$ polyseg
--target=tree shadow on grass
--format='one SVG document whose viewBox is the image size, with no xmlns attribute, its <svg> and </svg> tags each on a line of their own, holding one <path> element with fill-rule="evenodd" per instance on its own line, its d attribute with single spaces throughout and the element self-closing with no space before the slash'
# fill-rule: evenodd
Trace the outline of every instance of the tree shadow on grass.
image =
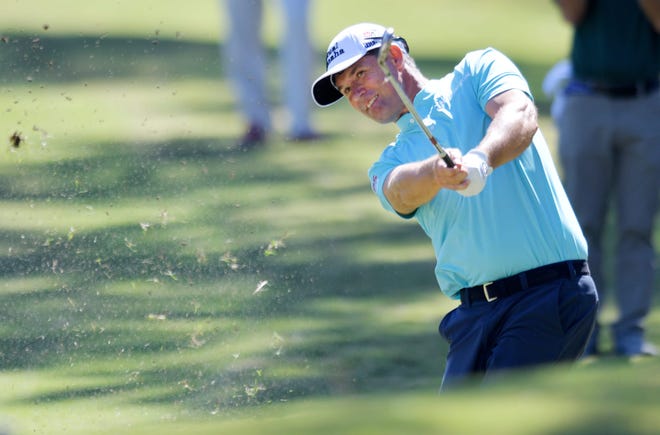
<svg viewBox="0 0 660 435">
<path fill-rule="evenodd" d="M 394 265 L 376 261 L 356 263 L 350 254 L 366 243 L 406 244 L 418 241 L 419 233 L 400 225 L 358 225 L 352 231 L 320 232 L 324 225 L 317 223 L 287 241 L 287 248 L 267 256 L 269 230 L 259 223 L 232 218 L 236 202 L 244 202 L 249 209 L 260 205 L 240 196 L 240 192 L 260 192 L 266 185 L 286 198 L 289 187 L 309 184 L 309 176 L 315 172 L 304 166 L 296 170 L 270 160 L 274 151 L 245 155 L 216 140 L 200 138 L 136 144 L 97 144 L 95 156 L 17 165 L 16 172 L 0 175 L 5 205 L 32 203 L 44 208 L 66 206 L 85 214 L 85 205 L 94 205 L 99 228 L 67 232 L 68 224 L 55 219 L 42 230 L 4 228 L 0 235 L 9 253 L 0 257 L 4 291 L 0 291 L 0 314 L 5 332 L 0 335 L 0 370 L 61 370 L 82 378 L 104 376 L 120 379 L 107 385 L 75 387 L 27 397 L 26 402 L 37 403 L 121 394 L 143 389 L 150 397 L 143 402 L 182 403 L 199 410 L 233 409 L 305 397 L 408 388 L 438 377 L 442 366 L 438 352 L 442 347 L 434 330 L 422 332 L 380 330 L 352 314 L 343 315 L 319 308 L 318 301 L 370 300 L 396 305 L 435 290 L 431 262 L 403 261 Z M 157 200 L 164 205 L 215 189 L 223 194 L 197 203 L 183 222 L 155 223 L 145 230 L 136 216 L 134 223 L 102 223 L 115 205 Z M 255 333 L 255 328 L 279 322 L 292 322 L 278 333 L 287 337 L 283 352 L 268 344 L 256 350 L 233 344 Z M 223 247 L 223 239 L 211 234 L 218 247 L 199 253 L 190 247 L 185 234 L 205 226 L 236 236 L 229 249 Z M 367 187 L 344 185 L 298 194 L 295 201 L 308 202 L 321 194 L 341 206 L 342 198 Z M 255 286 L 262 280 L 270 282 L 268 289 L 255 295 Z M 239 235 L 247 226 L 258 235 L 244 238 Z M 210 356 L 198 356 L 209 347 L 218 351 Z M 307 330 L 314 322 L 331 325 Z M 126 368 L 98 369 L 109 364 Z M 148 393 L 164 387 L 167 393 Z M 296 373 L 290 376 L 278 375 L 280 371 Z"/>
<path fill-rule="evenodd" d="M 100 201 L 113 199 L 119 196 L 138 197 L 151 196 L 158 193 L 170 194 L 201 186 L 212 187 L 225 174 L 235 161 L 245 154 L 232 148 L 232 138 L 190 138 L 156 143 L 135 142 L 129 143 L 100 143 L 94 145 L 94 155 L 88 157 L 49 161 L 45 163 L 23 163 L 0 175 L 0 197 L 18 200 L 59 200 L 63 199 Z M 188 164 L 197 169 L 196 173 L 184 174 L 179 169 Z M 257 174 L 241 172 L 239 174 L 253 177 Z M 168 171 L 178 175 L 168 177 Z"/>
<path fill-rule="evenodd" d="M 371 299 L 390 304 L 403 304 L 417 293 L 429 291 L 418 277 L 429 269 L 427 264 L 403 263 L 397 266 L 374 264 L 365 267 L 353 265 L 340 258 L 324 259 L 323 273 L 306 264 L 277 264 L 260 256 L 261 247 L 252 247 L 235 255 L 246 258 L 243 269 L 235 271 L 214 261 L 202 266 L 195 257 L 175 255 L 176 246 L 158 245 L 159 254 L 155 262 L 151 255 L 106 255 L 103 268 L 91 260 L 81 262 L 73 252 L 88 253 L 83 239 L 61 246 L 59 253 L 51 246 L 36 251 L 22 264 L 43 266 L 39 269 L 31 265 L 27 275 L 52 274 L 50 258 L 60 258 L 57 268 L 63 271 L 53 279 L 53 287 L 0 295 L 0 310 L 7 332 L 0 340 L 0 367 L 4 370 L 37 370 L 72 365 L 81 366 L 114 360 L 128 366 L 165 355 L 180 355 L 179 362 L 165 363 L 157 368 L 138 369 L 139 375 L 132 377 L 115 369 L 106 374 L 93 371 L 92 376 L 113 375 L 126 378 L 126 383 L 107 387 L 82 387 L 79 396 L 75 388 L 30 398 L 36 402 L 106 393 L 113 394 L 138 387 L 147 389 L 168 386 L 170 393 L 152 397 L 149 401 L 166 403 L 173 400 L 209 410 L 259 404 L 327 394 L 337 394 L 411 388 L 419 385 L 421 380 L 437 379 L 442 367 L 439 351 L 442 347 L 436 334 L 382 331 L 354 316 L 321 311 L 313 303 L 326 299 Z M 303 330 L 281 331 L 284 336 L 303 334 L 306 338 L 284 346 L 286 350 L 281 354 L 271 345 L 257 351 L 241 351 L 240 345 L 232 351 L 243 356 L 235 362 L 221 343 L 238 340 L 250 331 L 250 323 L 274 322 L 281 319 L 295 319 L 303 324 L 321 321 L 334 326 L 316 332 Z M 248 283 L 257 270 L 260 277 L 279 282 L 278 286 L 255 297 Z M 197 339 L 221 350 L 216 356 L 197 363 Z M 153 283 L 149 277 L 163 277 L 162 264 L 174 265 L 171 272 L 182 283 Z M 195 325 L 218 321 L 218 325 L 194 338 Z M 386 269 L 392 277 L 399 275 L 406 284 L 405 292 L 385 274 Z M 96 238 L 96 244 L 112 249 L 99 235 L 90 235 L 84 239 Z M 129 288 L 120 295 L 106 289 L 112 285 Z M 172 332 L 168 327 L 172 322 L 191 325 Z M 280 370 L 297 372 L 293 377 L 282 377 L 274 374 Z M 4 261 L 1 268 L 11 267 L 19 277 L 22 269 Z M 353 277 L 362 277 L 369 285 Z"/>
<path fill-rule="evenodd" d="M 8 85 L 30 82 L 45 84 L 78 83 L 95 80 L 146 79 L 184 77 L 216 79 L 221 74 L 220 55 L 220 46 L 217 44 L 157 38 L 126 38 L 103 35 L 97 37 L 87 36 L 52 36 L 45 33 L 35 35 L 12 34 L 4 36 L 0 47 L 1 83 Z"/>
<path fill-rule="evenodd" d="M 44 32 L 36 35 L 12 34 L 3 36 L 3 41 L 0 45 L 0 83 L 8 85 L 32 82 L 36 84 L 81 83 L 94 80 L 113 80 L 124 79 L 153 81 L 187 77 L 215 80 L 225 75 L 221 55 L 224 45 L 181 39 L 153 38 L 126 38 L 101 35 L 97 37 L 85 36 L 51 36 Z M 541 89 L 541 83 L 550 66 L 543 64 L 530 63 L 520 59 L 513 59 L 528 80 L 541 113 L 548 115 L 550 102 Z M 439 57 L 416 57 L 417 64 L 427 77 L 439 78 L 452 71 L 459 59 Z M 267 53 L 271 69 L 276 70 L 277 51 L 270 49 Z M 323 53 L 317 53 L 315 57 L 321 65 L 325 58 Z"/>
</svg>

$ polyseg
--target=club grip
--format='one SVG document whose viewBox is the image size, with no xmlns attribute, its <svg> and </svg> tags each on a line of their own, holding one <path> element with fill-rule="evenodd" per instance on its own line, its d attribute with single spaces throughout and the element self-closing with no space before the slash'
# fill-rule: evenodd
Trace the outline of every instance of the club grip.
<svg viewBox="0 0 660 435">
<path fill-rule="evenodd" d="M 454 162 L 444 149 L 440 145 L 437 140 L 423 122 L 420 121 L 419 124 L 420 126 L 426 134 L 432 144 L 436 149 L 445 163 L 448 168 L 451 168 L 455 166 Z"/>
</svg>

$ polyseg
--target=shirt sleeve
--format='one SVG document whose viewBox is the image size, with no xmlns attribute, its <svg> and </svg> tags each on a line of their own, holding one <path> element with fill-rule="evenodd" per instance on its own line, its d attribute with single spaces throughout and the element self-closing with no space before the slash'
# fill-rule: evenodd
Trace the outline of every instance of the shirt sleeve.
<svg viewBox="0 0 660 435">
<path fill-rule="evenodd" d="M 527 82 L 515 64 L 506 56 L 494 48 L 489 48 L 482 51 L 474 52 L 466 57 L 467 66 L 472 72 L 468 75 L 473 78 L 473 87 L 481 108 L 485 110 L 486 105 L 490 99 L 506 91 L 513 89 L 518 89 L 524 92 L 533 102 L 533 97 L 531 93 Z"/>
<path fill-rule="evenodd" d="M 397 157 L 393 146 L 388 146 L 383 152 L 379 160 L 374 163 L 369 170 L 368 173 L 370 179 L 372 191 L 377 195 L 384 209 L 401 217 L 407 219 L 414 217 L 415 211 L 409 214 L 404 215 L 397 212 L 388 201 L 383 191 L 383 186 L 387 177 L 394 168 L 404 163 Z"/>
</svg>

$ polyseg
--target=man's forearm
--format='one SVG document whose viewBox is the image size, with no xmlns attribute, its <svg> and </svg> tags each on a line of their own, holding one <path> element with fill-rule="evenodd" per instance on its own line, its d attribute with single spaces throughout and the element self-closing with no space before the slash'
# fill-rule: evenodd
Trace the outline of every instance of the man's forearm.
<svg viewBox="0 0 660 435">
<path fill-rule="evenodd" d="M 434 166 L 437 165 L 437 158 L 433 157 L 423 161 L 410 163 L 396 167 L 389 175 L 385 181 L 384 190 L 385 196 L 396 211 L 402 214 L 407 214 L 412 212 L 432 199 L 440 189 L 441 185 L 435 173 Z"/>
</svg>

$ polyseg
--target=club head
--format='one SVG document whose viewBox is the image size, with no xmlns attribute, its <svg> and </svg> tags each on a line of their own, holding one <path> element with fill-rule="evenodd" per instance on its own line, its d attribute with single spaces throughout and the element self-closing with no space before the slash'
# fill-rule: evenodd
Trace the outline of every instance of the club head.
<svg viewBox="0 0 660 435">
<path fill-rule="evenodd" d="M 394 36 L 394 31 L 391 27 L 386 29 L 382 37 L 382 42 L 379 50 L 378 57 L 378 62 L 382 68 L 386 66 L 386 62 L 387 58 Z"/>
</svg>

